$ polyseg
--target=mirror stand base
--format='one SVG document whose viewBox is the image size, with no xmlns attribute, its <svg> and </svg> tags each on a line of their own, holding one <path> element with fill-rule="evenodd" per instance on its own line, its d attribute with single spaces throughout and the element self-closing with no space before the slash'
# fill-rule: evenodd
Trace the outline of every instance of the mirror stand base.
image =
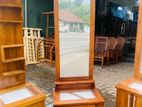
<svg viewBox="0 0 142 107">
<path fill-rule="evenodd" d="M 56 84 L 55 90 L 53 92 L 53 103 L 54 107 L 95 107 L 93 106 L 98 107 L 104 107 L 104 100 L 99 93 L 97 89 L 96 87 L 95 89 L 95 81 L 93 80 L 88 80 L 86 81 L 76 81 L 62 82 L 58 82 L 54 83 Z"/>
<path fill-rule="evenodd" d="M 104 100 L 99 93 L 97 89 L 89 89 L 85 90 L 73 90 L 59 91 L 53 92 L 53 103 L 54 107 L 104 107 Z M 63 97 L 65 98 L 62 98 Z"/>
</svg>

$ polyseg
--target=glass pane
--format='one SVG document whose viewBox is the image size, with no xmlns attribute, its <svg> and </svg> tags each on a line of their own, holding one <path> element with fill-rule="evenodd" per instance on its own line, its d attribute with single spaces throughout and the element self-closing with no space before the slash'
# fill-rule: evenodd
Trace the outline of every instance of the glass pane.
<svg viewBox="0 0 142 107">
<path fill-rule="evenodd" d="M 131 83 L 129 86 L 129 88 L 135 89 L 139 91 L 142 91 L 142 84 L 138 83 Z"/>
<path fill-rule="evenodd" d="M 2 94 L 0 94 L 0 100 L 1 100 L 5 103 L 3 104 L 8 104 L 18 101 L 25 99 L 29 97 L 32 97 L 34 95 L 30 90 L 26 88 L 21 88 L 23 89 L 20 89 L 12 91 Z"/>
<path fill-rule="evenodd" d="M 88 76 L 89 74 L 89 50 L 90 32 L 90 0 L 59 0 L 59 28 L 60 34 L 59 32 L 60 54 L 60 65 L 61 77 L 71 77 Z"/>
<path fill-rule="evenodd" d="M 82 90 L 80 91 L 76 91 L 68 92 L 64 92 L 60 93 L 60 100 L 75 100 L 88 99 L 96 98 L 96 96 L 95 96 L 93 91 L 91 90 Z"/>
</svg>

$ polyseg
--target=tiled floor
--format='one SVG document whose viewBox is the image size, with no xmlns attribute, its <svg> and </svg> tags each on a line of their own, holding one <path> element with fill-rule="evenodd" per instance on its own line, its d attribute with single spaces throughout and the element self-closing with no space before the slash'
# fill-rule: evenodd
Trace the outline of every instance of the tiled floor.
<svg viewBox="0 0 142 107">
<path fill-rule="evenodd" d="M 96 87 L 98 87 L 98 88 L 102 94 L 102 95 L 105 99 L 106 103 L 105 102 L 105 107 L 115 107 L 115 103 L 116 93 L 115 85 L 116 85 L 120 82 L 127 79 L 132 77 L 133 75 L 133 63 L 121 63 L 114 65 L 106 66 L 103 68 L 102 68 L 99 66 L 95 66 L 95 71 L 94 75 L 96 83 Z"/>
<path fill-rule="evenodd" d="M 104 66 L 102 69 L 99 65 L 94 67 L 95 68 L 94 77 L 94 78 L 96 82 L 96 86 L 100 91 L 102 95 L 105 99 L 106 103 L 105 102 L 105 107 L 115 107 L 115 102 L 116 92 L 115 85 L 122 81 L 122 80 L 126 80 L 128 78 L 132 77 L 133 73 L 133 64 L 131 63 L 119 63 L 119 64 L 107 66 Z M 47 96 L 46 105 L 52 104 L 52 89 L 54 88 L 54 84 L 55 74 L 54 70 L 50 69 L 46 64 L 42 64 L 38 65 L 31 65 L 27 66 L 27 81 L 34 83 L 37 87 L 43 91 L 46 95 Z M 52 105 L 50 106 L 52 107 Z"/>
</svg>

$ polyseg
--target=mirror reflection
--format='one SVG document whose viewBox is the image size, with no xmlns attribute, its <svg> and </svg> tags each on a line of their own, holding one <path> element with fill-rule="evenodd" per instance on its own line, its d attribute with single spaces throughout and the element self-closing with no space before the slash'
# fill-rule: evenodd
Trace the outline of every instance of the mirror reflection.
<svg viewBox="0 0 142 107">
<path fill-rule="evenodd" d="M 60 53 L 60 72 L 61 72 L 60 76 L 63 77 L 73 77 L 88 76 L 89 74 L 89 50 L 90 32 L 90 0 L 59 0 L 59 33 Z"/>
</svg>

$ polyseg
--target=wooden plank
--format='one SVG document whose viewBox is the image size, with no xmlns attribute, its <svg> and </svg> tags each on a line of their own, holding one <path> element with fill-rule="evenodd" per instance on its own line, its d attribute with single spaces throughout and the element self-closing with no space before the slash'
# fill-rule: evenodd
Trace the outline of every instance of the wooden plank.
<svg viewBox="0 0 142 107">
<path fill-rule="evenodd" d="M 0 4 L 0 8 L 4 8 L 2 7 L 7 8 L 20 8 L 21 10 L 22 6 L 21 5 L 17 5 L 7 4 Z"/>
<path fill-rule="evenodd" d="M 136 100 L 135 107 L 142 107 L 142 97 L 138 96 L 136 96 Z"/>
<path fill-rule="evenodd" d="M 125 91 L 118 89 L 117 90 L 117 94 L 116 103 L 116 107 L 128 107 L 128 93 Z"/>
<path fill-rule="evenodd" d="M 142 2 L 140 2 L 139 5 L 139 9 L 138 14 L 139 12 L 138 17 L 137 28 L 136 43 L 135 57 L 134 70 L 134 77 L 137 79 L 142 80 L 142 72 L 141 74 L 142 71 L 140 71 L 142 60 L 141 56 L 142 58 L 142 35 L 141 37 L 142 33 L 142 29 L 141 31 L 142 25 Z"/>
<path fill-rule="evenodd" d="M 22 23 L 22 21 L 16 20 L 0 20 L 0 23 Z"/>
<path fill-rule="evenodd" d="M 12 45 L 2 45 L 1 47 L 2 49 L 7 48 L 12 48 L 23 47 L 25 45 L 21 44 L 14 44 Z"/>
<path fill-rule="evenodd" d="M 1 62 L 6 63 L 15 62 L 18 61 L 25 60 L 25 58 L 23 57 L 18 57 L 16 58 L 6 59 Z"/>
<path fill-rule="evenodd" d="M 40 14 L 44 15 L 47 15 L 54 14 L 54 11 L 49 11 L 51 12 L 43 12 Z"/>
<path fill-rule="evenodd" d="M 17 75 L 25 73 L 25 71 L 23 70 L 18 70 L 14 71 L 11 71 L 3 73 L 2 72 L 2 76 L 7 77 L 5 76 L 10 76 Z"/>
</svg>

